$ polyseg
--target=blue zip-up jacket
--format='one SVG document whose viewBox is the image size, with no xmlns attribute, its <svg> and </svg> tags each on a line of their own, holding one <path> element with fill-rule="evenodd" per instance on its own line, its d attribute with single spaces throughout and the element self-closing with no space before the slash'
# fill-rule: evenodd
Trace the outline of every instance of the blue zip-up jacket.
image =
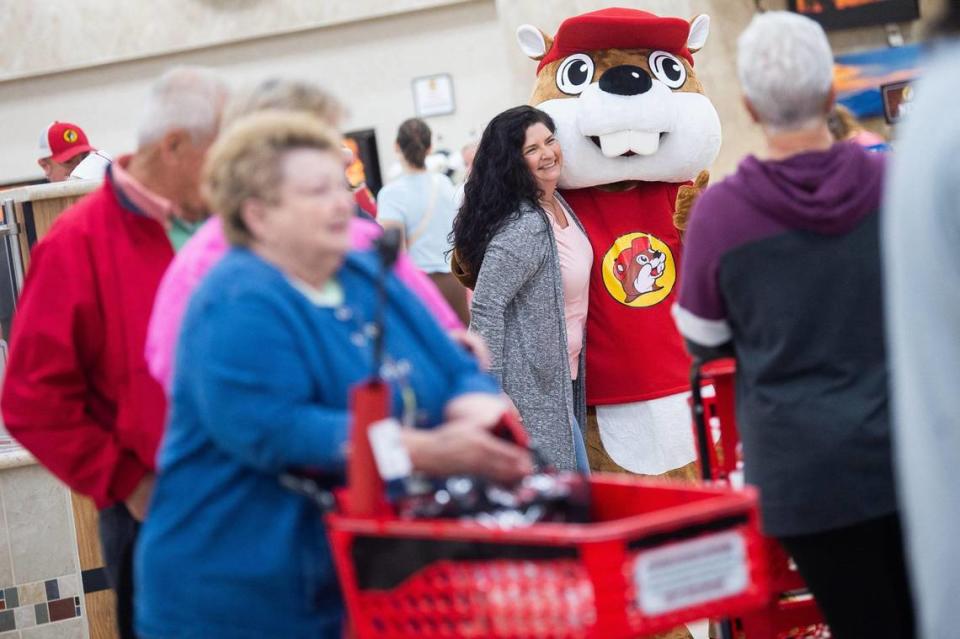
<svg viewBox="0 0 960 639">
<path fill-rule="evenodd" d="M 178 347 L 169 422 L 159 457 L 159 475 L 149 515 L 142 529 L 136 554 L 137 630 L 146 639 L 179 639 L 209 637 L 311 639 L 340 637 L 342 605 L 320 514 L 307 499 L 282 488 L 277 476 L 287 469 L 307 467 L 342 473 L 348 420 L 348 394 L 352 385 L 368 377 L 372 369 L 372 340 L 362 337 L 376 310 L 375 286 L 381 275 L 373 253 L 350 253 L 336 276 L 346 295 L 342 306 L 328 308 L 312 304 L 280 271 L 245 249 L 233 249 L 208 275 L 189 302 Z M 451 341 L 414 296 L 391 273 L 387 278 L 386 351 L 394 360 L 410 362 L 409 383 L 416 395 L 419 426 L 430 427 L 442 421 L 442 406 L 462 392 L 499 392 L 493 379 L 478 370 L 474 360 Z M 399 413 L 400 399 L 395 387 L 394 410 Z"/>
</svg>

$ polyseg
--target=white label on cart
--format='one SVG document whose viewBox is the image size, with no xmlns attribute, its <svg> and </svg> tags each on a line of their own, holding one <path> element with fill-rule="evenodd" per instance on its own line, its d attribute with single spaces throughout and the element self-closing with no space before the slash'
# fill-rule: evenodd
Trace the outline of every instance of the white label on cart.
<svg viewBox="0 0 960 639">
<path fill-rule="evenodd" d="M 403 478 L 409 476 L 412 470 L 412 463 L 408 453 L 401 439 L 401 425 L 395 418 L 387 418 L 370 425 L 368 432 L 369 439 L 374 457 L 381 477 L 386 481 Z"/>
<path fill-rule="evenodd" d="M 678 543 L 640 553 L 634 565 L 634 578 L 637 590 L 637 603 L 644 614 L 657 615 L 735 595 L 744 591 L 748 585 L 748 566 L 745 541 L 741 535 L 735 532 L 727 532 Z"/>
</svg>

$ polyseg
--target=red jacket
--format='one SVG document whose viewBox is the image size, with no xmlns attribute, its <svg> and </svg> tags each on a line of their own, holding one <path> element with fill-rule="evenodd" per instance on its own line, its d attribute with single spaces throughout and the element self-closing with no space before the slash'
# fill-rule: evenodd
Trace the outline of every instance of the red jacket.
<svg viewBox="0 0 960 639">
<path fill-rule="evenodd" d="M 93 497 L 99 509 L 125 499 L 148 471 L 153 471 L 167 406 L 160 385 L 149 375 L 143 355 L 146 329 L 156 289 L 174 253 L 164 228 L 156 221 L 141 214 L 114 189 L 108 174 L 103 186 L 65 211 L 31 253 L 31 263 L 12 329 L 10 354 L 0 407 L 8 431 L 46 467 L 77 492 Z"/>
</svg>

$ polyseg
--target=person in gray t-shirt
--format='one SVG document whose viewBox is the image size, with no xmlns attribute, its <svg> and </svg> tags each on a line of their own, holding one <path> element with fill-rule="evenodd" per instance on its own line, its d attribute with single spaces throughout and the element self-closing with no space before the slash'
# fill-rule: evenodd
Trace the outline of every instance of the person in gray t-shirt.
<svg viewBox="0 0 960 639">
<path fill-rule="evenodd" d="M 424 121 L 413 117 L 405 121 L 398 130 L 396 145 L 402 160 L 404 173 L 381 190 L 377 197 L 378 221 L 386 228 L 399 228 L 403 233 L 405 246 L 413 263 L 433 280 L 442 294 L 464 323 L 469 323 L 465 289 L 451 274 L 447 255 L 451 247 L 449 237 L 456 214 L 455 187 L 445 175 L 433 173 L 426 169 L 425 159 L 430 151 L 432 133 Z"/>
</svg>

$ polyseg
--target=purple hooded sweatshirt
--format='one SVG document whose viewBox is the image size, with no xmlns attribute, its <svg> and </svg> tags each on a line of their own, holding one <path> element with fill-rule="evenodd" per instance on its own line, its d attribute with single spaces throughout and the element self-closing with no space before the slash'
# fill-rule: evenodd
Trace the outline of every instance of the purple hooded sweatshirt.
<svg viewBox="0 0 960 639">
<path fill-rule="evenodd" d="M 779 536 L 808 534 L 855 524 L 896 511 L 890 457 L 878 220 L 885 157 L 842 142 L 825 151 L 800 154 L 781 161 L 744 160 L 734 175 L 705 191 L 694 207 L 686 235 L 679 298 L 673 314 L 695 357 L 725 349 L 737 357 L 737 417 L 743 448 L 747 481 L 760 487 L 762 517 L 766 533 Z"/>
</svg>

